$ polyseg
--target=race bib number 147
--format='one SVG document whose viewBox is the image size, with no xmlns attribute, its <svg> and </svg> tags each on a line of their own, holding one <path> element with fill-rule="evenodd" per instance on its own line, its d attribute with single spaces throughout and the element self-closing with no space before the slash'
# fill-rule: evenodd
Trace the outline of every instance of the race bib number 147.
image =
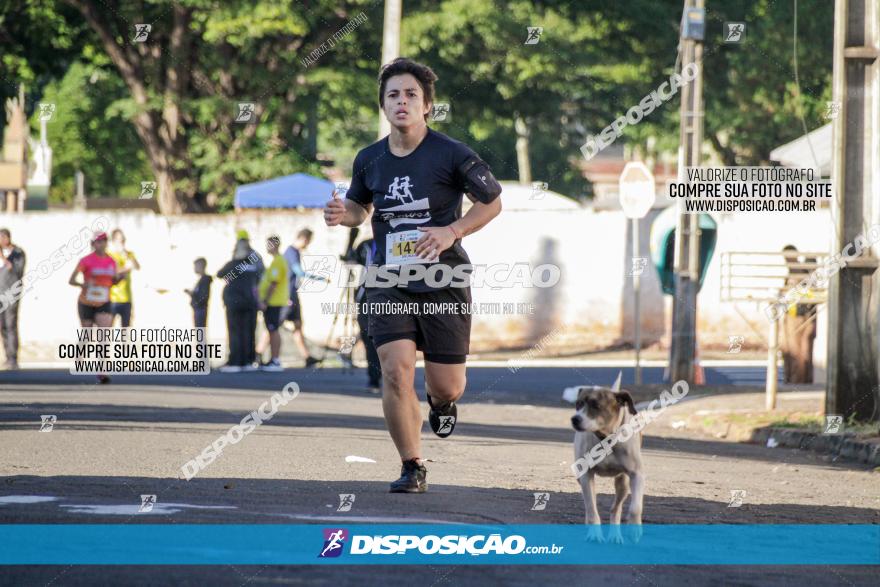
<svg viewBox="0 0 880 587">
<path fill-rule="evenodd" d="M 419 257 L 415 251 L 418 240 L 422 237 L 423 233 L 417 230 L 412 230 L 388 234 L 386 238 L 386 265 L 399 265 L 432 263 L 437 261 L 427 261 Z"/>
</svg>

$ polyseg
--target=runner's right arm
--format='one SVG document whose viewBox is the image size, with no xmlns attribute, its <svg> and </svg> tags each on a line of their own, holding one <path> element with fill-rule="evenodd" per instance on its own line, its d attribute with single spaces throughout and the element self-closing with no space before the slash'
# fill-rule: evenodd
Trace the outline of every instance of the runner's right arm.
<svg viewBox="0 0 880 587">
<path fill-rule="evenodd" d="M 76 279 L 81 270 L 79 263 L 72 273 L 69 279 L 69 284 L 76 287 L 83 287 L 85 283 L 79 283 Z"/>
<path fill-rule="evenodd" d="M 364 181 L 365 163 L 362 152 L 356 156 L 353 164 L 352 179 L 344 199 L 338 198 L 338 190 L 334 190 L 332 198 L 327 204 L 324 210 L 325 223 L 329 226 L 343 225 L 352 228 L 357 227 L 364 223 L 372 212 L 372 195 Z"/>
<path fill-rule="evenodd" d="M 334 197 L 325 205 L 324 214 L 325 221 L 328 226 L 334 226 L 341 225 L 349 227 L 356 227 L 361 225 L 369 216 L 372 210 L 372 204 L 363 205 L 349 199 L 344 200 Z"/>
</svg>

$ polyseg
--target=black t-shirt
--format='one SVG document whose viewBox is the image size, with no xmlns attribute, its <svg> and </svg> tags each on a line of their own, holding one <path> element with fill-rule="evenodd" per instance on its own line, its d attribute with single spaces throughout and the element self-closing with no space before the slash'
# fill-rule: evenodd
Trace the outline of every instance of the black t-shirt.
<svg viewBox="0 0 880 587">
<path fill-rule="evenodd" d="M 351 184 L 346 197 L 364 206 L 373 204 L 372 229 L 376 244 L 376 253 L 372 263 L 377 266 L 396 265 L 386 259 L 387 235 L 416 230 L 420 227 L 447 226 L 461 218 L 465 180 L 458 171 L 461 165 L 476 154 L 466 145 L 429 128 L 426 136 L 413 152 L 404 157 L 398 157 L 389 151 L 388 136 L 360 151 L 354 161 Z M 471 262 L 458 239 L 450 248 L 441 252 L 437 262 L 452 267 Z M 406 289 L 417 293 L 442 289 L 429 286 L 422 281 L 410 281 Z M 427 268 L 434 264 L 421 264 Z"/>
<path fill-rule="evenodd" d="M 206 309 L 208 306 L 208 302 L 210 294 L 211 282 L 211 277 L 207 275 L 202 275 L 199 279 L 195 287 L 191 292 L 191 307 L 195 309 Z"/>
</svg>

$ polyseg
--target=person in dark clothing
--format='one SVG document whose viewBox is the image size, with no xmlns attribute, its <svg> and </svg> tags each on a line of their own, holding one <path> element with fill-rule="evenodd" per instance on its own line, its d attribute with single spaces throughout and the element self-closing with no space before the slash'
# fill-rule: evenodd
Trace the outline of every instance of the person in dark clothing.
<svg viewBox="0 0 880 587">
<path fill-rule="evenodd" d="M 428 404 L 428 421 L 434 434 L 444 439 L 453 432 L 457 419 L 457 404 L 464 392 L 471 331 L 471 291 L 468 283 L 433 285 L 425 279 L 405 280 L 404 269 L 425 271 L 435 263 L 448 275 L 460 265 L 467 275 L 474 269 L 460 239 L 481 229 L 501 213 L 501 187 L 488 166 L 469 146 L 428 127 L 427 122 L 433 105 L 435 73 L 427 66 L 402 57 L 384 66 L 379 74 L 379 104 L 391 126 L 390 134 L 358 152 L 353 165 L 351 182 L 344 201 L 335 190 L 323 210 L 326 226 L 358 227 L 371 216 L 372 233 L 377 243 L 374 265 L 391 273 L 390 287 L 367 285 L 367 299 L 372 305 L 369 330 L 380 357 L 383 373 L 383 408 L 386 424 L 402 462 L 401 475 L 388 489 L 393 493 L 422 493 L 427 490 L 426 469 L 421 458 L 421 410 L 414 386 L 417 351 L 423 351 L 425 387 Z M 456 310 L 442 315 L 430 310 L 439 303 Z M 475 204 L 462 215 L 464 194 Z M 416 308 L 410 312 L 398 312 L 393 308 Z"/>
<path fill-rule="evenodd" d="M 194 321 L 195 327 L 206 328 L 208 304 L 210 295 L 211 277 L 206 274 L 206 260 L 203 258 L 199 258 L 194 261 L 194 272 L 200 276 L 193 290 L 187 289 L 184 290 L 191 298 L 190 304 L 193 309 Z"/>
<path fill-rule="evenodd" d="M 222 295 L 226 310 L 229 344 L 229 359 L 227 365 L 220 368 L 220 372 L 233 373 L 258 369 L 254 365 L 256 355 L 255 346 L 255 337 L 258 305 L 257 290 L 260 274 L 259 267 L 256 262 L 256 256 L 252 251 L 246 239 L 239 239 L 236 244 L 232 259 L 217 272 L 217 277 L 227 281 Z"/>
<path fill-rule="evenodd" d="M 10 231 L 3 227 L 0 231 L 0 336 L 3 340 L 7 369 L 18 369 L 17 357 L 19 345 L 18 325 L 19 297 L 22 291 L 22 281 L 26 260 L 24 250 L 12 243 Z"/>
<path fill-rule="evenodd" d="M 207 322 L 208 304 L 210 296 L 211 281 L 211 277 L 206 274 L 206 260 L 200 257 L 194 261 L 194 271 L 199 277 L 199 278 L 193 290 L 187 289 L 183 290 L 190 296 L 190 304 L 193 310 L 194 326 L 198 328 L 206 328 Z M 206 347 L 206 343 L 200 343 L 202 357 L 207 357 Z"/>
<path fill-rule="evenodd" d="M 818 307 L 816 304 L 798 303 L 790 307 L 784 317 L 785 344 L 783 346 L 783 367 L 785 383 L 804 384 L 813 382 L 813 368 L 812 359 L 814 342 L 816 335 L 816 315 Z M 802 264 L 798 260 L 798 250 L 792 245 L 787 245 L 783 250 L 789 274 L 786 280 L 786 289 L 796 288 L 810 273 L 810 268 L 797 266 L 807 264 L 814 265 L 817 260 L 813 257 L 807 257 Z M 807 297 L 812 297 L 812 292 L 807 292 Z"/>
<path fill-rule="evenodd" d="M 368 306 L 366 302 L 366 287 L 363 283 L 355 293 L 355 300 L 358 310 L 357 320 L 359 325 L 360 335 L 365 348 L 368 365 L 368 391 L 377 394 L 381 393 L 381 367 L 378 353 L 372 339 L 369 334 L 369 319 Z M 366 268 L 372 264 L 376 251 L 375 239 L 371 238 L 362 242 L 355 250 L 355 257 L 358 263 Z"/>
<path fill-rule="evenodd" d="M 261 280 L 265 270 L 265 266 L 261 256 L 250 244 L 249 239 L 249 233 L 243 229 L 237 231 L 237 239 L 246 241 L 246 245 L 248 250 L 247 257 L 256 266 L 257 276 L 257 284 Z M 246 363 L 242 370 L 246 371 L 255 371 L 259 370 L 259 363 L 257 359 L 256 343 L 247 347 L 247 352 Z M 255 312 L 249 320 L 253 323 L 248 325 L 249 332 L 256 332 L 258 312 Z M 255 295 L 259 302 L 258 292 L 255 288 Z"/>
</svg>

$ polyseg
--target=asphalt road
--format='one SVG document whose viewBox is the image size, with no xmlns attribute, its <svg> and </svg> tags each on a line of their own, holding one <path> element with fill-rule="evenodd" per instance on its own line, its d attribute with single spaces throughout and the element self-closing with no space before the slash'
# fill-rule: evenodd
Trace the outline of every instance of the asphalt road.
<svg viewBox="0 0 880 587">
<path fill-rule="evenodd" d="M 387 483 L 398 475 L 399 462 L 384 427 L 379 399 L 362 391 L 362 372 L 355 375 L 329 370 L 192 377 L 117 377 L 111 385 L 97 386 L 90 377 L 73 377 L 61 372 L 5 372 L 0 379 L 0 523 L 312 523 L 345 522 L 583 523 L 583 504 L 569 469 L 572 458 L 570 409 L 559 405 L 560 388 L 577 383 L 608 383 L 605 371 L 578 373 L 563 369 L 523 369 L 513 376 L 507 369 L 472 369 L 455 436 L 444 441 L 423 433 L 424 456 L 428 461 L 430 492 L 423 495 L 388 495 Z M 877 474 L 857 465 L 828 462 L 818 455 L 691 437 L 661 420 L 651 426 L 644 443 L 648 478 L 644 523 L 880 523 L 880 494 Z M 222 567 L 7 567 L 0 570 L 0 585 L 300 584 L 331 585 L 523 585 L 572 583 L 583 585 L 817 585 L 876 585 L 877 567 L 666 567 L 662 566 L 504 567 L 304 567 L 227 565 Z M 291 380 L 304 390 L 297 398 L 189 482 L 179 479 L 180 466 Z M 534 491 L 550 492 L 550 501 L 545 511 L 532 511 Z M 347 513 L 336 512 L 340 493 L 355 494 L 355 506 Z M 610 481 L 599 483 L 602 516 L 610 507 Z M 154 511 L 138 513 L 143 493 L 157 495 Z M 747 492 L 741 508 L 727 507 L 733 489 Z M 41 414 L 58 416 L 51 432 L 40 432 Z M 375 463 L 346 463 L 350 455 L 372 459 Z"/>
<path fill-rule="evenodd" d="M 634 370 L 630 367 L 604 366 L 524 367 L 512 372 L 508 367 L 479 367 L 469 366 L 466 396 L 470 402 L 527 403 L 536 405 L 559 406 L 563 388 L 576 385 L 611 385 L 621 372 L 623 386 L 631 386 L 634 381 Z M 296 380 L 304 391 L 363 395 L 367 381 L 365 369 L 320 368 L 316 369 L 287 369 L 281 373 L 266 373 L 260 372 L 225 374 L 214 371 L 208 375 L 114 375 L 114 383 L 126 386 L 174 386 L 231 389 L 241 388 L 269 390 L 280 389 L 287 381 Z M 0 385 L 27 384 L 49 386 L 77 384 L 91 386 L 96 382 L 94 376 L 72 375 L 64 369 L 24 369 L 17 371 L 0 371 Z M 706 385 L 715 390 L 722 388 L 727 392 L 736 391 L 735 387 L 763 387 L 766 368 L 752 366 L 705 367 Z M 663 368 L 646 366 L 642 371 L 642 379 L 645 385 L 663 386 Z M 416 388 L 423 396 L 422 369 L 416 369 Z"/>
</svg>

